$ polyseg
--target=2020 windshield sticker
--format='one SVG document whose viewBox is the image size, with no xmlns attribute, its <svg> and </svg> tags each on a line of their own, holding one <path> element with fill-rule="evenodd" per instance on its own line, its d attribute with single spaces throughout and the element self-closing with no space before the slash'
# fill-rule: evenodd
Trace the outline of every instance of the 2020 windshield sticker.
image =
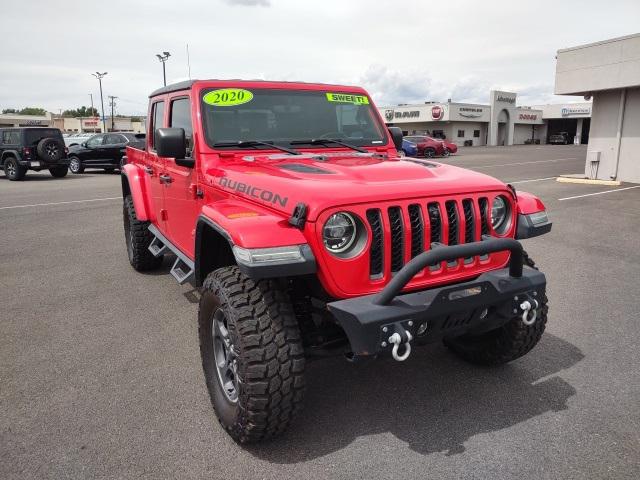
<svg viewBox="0 0 640 480">
<path fill-rule="evenodd" d="M 231 88 L 225 88 L 223 89 L 214 90 L 205 94 L 203 97 L 203 102 L 209 105 L 222 107 L 239 105 L 250 102 L 253 98 L 253 93 L 245 89 Z"/>
<path fill-rule="evenodd" d="M 369 101 L 367 97 L 363 95 L 348 94 L 338 93 L 326 93 L 327 100 L 330 102 L 347 103 L 358 105 L 368 105 Z"/>
</svg>

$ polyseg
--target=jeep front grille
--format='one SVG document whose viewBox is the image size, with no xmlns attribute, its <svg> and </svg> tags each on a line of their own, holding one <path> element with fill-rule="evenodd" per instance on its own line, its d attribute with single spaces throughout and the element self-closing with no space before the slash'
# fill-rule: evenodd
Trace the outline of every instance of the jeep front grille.
<svg viewBox="0 0 640 480">
<path fill-rule="evenodd" d="M 385 255 L 389 257 L 391 275 L 398 272 L 408 261 L 423 252 L 440 244 L 453 245 L 478 241 L 489 232 L 487 205 L 489 200 L 485 197 L 477 198 L 466 198 L 465 197 L 437 202 L 419 203 L 404 203 L 400 205 L 392 205 L 382 209 L 368 209 L 365 214 L 372 233 L 371 245 L 369 250 L 370 278 L 375 279 L 383 278 L 385 270 Z M 430 269 L 432 272 L 444 269 L 457 268 L 459 261 L 453 261 L 441 266 L 437 265 Z M 464 259 L 464 264 L 473 263 L 473 258 Z M 486 260 L 488 256 L 484 256 L 479 260 Z"/>
</svg>

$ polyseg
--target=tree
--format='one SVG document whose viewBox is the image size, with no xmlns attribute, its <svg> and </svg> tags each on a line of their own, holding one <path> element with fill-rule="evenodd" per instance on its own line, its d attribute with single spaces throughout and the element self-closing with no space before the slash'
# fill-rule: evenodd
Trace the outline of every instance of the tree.
<svg viewBox="0 0 640 480">
<path fill-rule="evenodd" d="M 30 115 L 43 116 L 47 113 L 45 109 L 40 107 L 26 107 L 22 109 L 18 112 L 18 113 L 22 115 Z"/>
<path fill-rule="evenodd" d="M 91 107 L 82 106 L 78 108 L 71 110 L 66 110 L 61 114 L 66 117 L 98 117 L 98 110 L 95 108 L 92 109 Z"/>
<path fill-rule="evenodd" d="M 18 110 L 12 108 L 2 109 L 2 114 L 17 114 L 18 112 Z"/>
</svg>

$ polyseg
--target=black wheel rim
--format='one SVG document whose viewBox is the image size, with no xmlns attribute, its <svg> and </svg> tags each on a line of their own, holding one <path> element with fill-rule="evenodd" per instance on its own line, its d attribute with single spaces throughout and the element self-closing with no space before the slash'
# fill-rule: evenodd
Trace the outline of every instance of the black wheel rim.
<svg viewBox="0 0 640 480">
<path fill-rule="evenodd" d="M 46 153 L 47 153 L 49 157 L 54 158 L 58 153 L 58 149 L 56 145 L 47 145 L 46 148 Z"/>
<path fill-rule="evenodd" d="M 227 318 L 222 309 L 218 308 L 213 314 L 212 337 L 215 368 L 217 373 L 219 384 L 227 399 L 232 403 L 236 403 L 238 399 L 237 358 L 237 354 L 234 349 L 234 346 L 229 335 Z"/>
<path fill-rule="evenodd" d="M 426 150 L 425 155 L 426 157 L 431 158 L 433 157 L 433 151 L 431 150 Z"/>
</svg>

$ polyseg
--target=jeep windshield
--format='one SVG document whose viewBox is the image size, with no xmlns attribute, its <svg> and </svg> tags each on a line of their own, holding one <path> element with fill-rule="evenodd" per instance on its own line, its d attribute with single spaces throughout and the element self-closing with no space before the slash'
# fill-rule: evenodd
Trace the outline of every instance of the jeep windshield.
<svg viewBox="0 0 640 480">
<path fill-rule="evenodd" d="M 202 98 L 203 124 L 207 144 L 213 148 L 238 148 L 238 142 L 250 142 L 254 145 L 269 148 L 269 144 L 287 146 L 307 144 L 350 148 L 366 146 L 381 146 L 387 143 L 386 132 L 369 98 L 364 95 L 329 90 L 297 90 L 225 88 L 204 90 Z"/>
</svg>

